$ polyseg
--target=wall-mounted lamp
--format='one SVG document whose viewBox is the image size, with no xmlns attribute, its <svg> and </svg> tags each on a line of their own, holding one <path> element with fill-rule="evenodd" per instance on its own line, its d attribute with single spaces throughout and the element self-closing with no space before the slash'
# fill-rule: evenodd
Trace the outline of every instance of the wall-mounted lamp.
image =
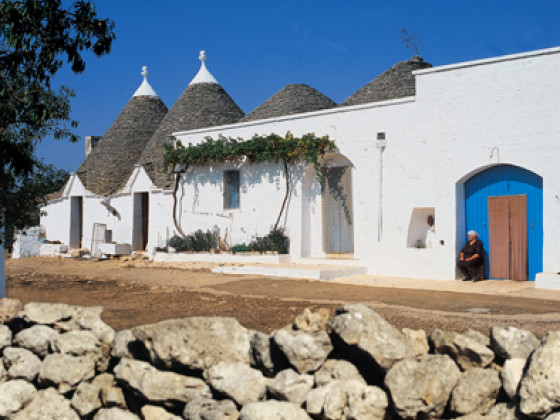
<svg viewBox="0 0 560 420">
<path fill-rule="evenodd" d="M 378 132 L 377 135 L 377 139 L 376 144 L 378 148 L 383 148 L 387 146 L 387 141 L 384 132 Z"/>
</svg>

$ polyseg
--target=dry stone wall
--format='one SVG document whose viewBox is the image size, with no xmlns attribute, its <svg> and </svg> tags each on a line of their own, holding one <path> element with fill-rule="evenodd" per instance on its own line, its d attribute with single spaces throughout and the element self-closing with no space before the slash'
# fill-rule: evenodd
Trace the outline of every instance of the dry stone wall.
<svg viewBox="0 0 560 420">
<path fill-rule="evenodd" d="M 497 419 L 560 419 L 560 331 L 551 332 L 540 341 L 529 331 L 512 328 L 492 327 L 490 338 L 472 329 L 461 332 L 436 329 L 428 334 L 420 330 L 398 330 L 371 309 L 361 304 L 350 304 L 339 308 L 330 320 L 326 311 L 305 311 L 293 323 L 269 335 L 245 329 L 233 318 L 201 317 L 169 320 L 116 332 L 101 320 L 101 307 L 80 307 L 62 304 L 29 303 L 22 309 L 18 301 L 0 300 L 0 419 L 80 419 L 109 420 L 130 419 L 159 420 L 177 419 L 200 420 L 288 420 Z"/>
</svg>

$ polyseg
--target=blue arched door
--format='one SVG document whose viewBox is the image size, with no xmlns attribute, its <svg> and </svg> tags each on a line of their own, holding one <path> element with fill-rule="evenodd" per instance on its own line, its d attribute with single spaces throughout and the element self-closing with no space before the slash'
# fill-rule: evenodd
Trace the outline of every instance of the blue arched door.
<svg viewBox="0 0 560 420">
<path fill-rule="evenodd" d="M 491 249 L 497 255 L 496 237 L 497 221 L 503 224 L 510 223 L 499 214 L 519 214 L 518 210 L 509 210 L 511 203 L 524 203 L 523 218 L 524 227 L 513 227 L 512 231 L 525 229 L 524 235 L 519 235 L 525 243 L 526 254 L 509 250 L 510 263 L 519 265 L 525 264 L 526 275 L 529 280 L 534 280 L 537 273 L 542 272 L 543 258 L 543 205 L 542 178 L 534 173 L 519 167 L 511 165 L 497 165 L 478 173 L 465 182 L 465 203 L 466 225 L 467 231 L 472 229 L 477 231 L 484 244 L 485 254 L 485 275 L 489 278 L 492 273 L 500 272 L 497 266 L 502 263 L 497 260 L 498 256 L 492 254 Z M 501 243 L 511 243 L 519 240 L 515 238 L 501 238 Z M 504 208 L 505 213 L 494 213 Z M 495 244 L 491 247 L 490 236 Z M 518 261 L 521 257 L 527 261 Z M 508 226 L 505 231 L 510 231 Z M 488 213 L 491 206 L 491 214 Z"/>
</svg>

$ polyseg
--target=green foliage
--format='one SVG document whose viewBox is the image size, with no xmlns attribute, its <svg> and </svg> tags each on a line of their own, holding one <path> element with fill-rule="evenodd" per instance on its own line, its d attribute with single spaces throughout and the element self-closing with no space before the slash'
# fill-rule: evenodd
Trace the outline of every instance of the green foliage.
<svg viewBox="0 0 560 420">
<path fill-rule="evenodd" d="M 233 254 L 235 254 L 239 252 L 251 252 L 252 250 L 251 246 L 244 243 L 240 243 L 242 244 L 237 244 L 231 247 L 231 249 L 230 249 Z"/>
<path fill-rule="evenodd" d="M 200 252 L 218 248 L 218 232 L 215 230 L 208 230 L 204 232 L 200 229 L 184 237 L 178 236 L 174 236 L 168 240 L 168 246 L 173 248 L 179 252 Z"/>
<path fill-rule="evenodd" d="M 256 135 L 248 140 L 220 137 L 216 140 L 209 137 L 199 144 L 184 146 L 181 142 L 177 142 L 176 146 L 166 144 L 164 154 L 165 170 L 174 169 L 175 165 L 198 166 L 203 166 L 246 158 L 248 163 L 256 164 L 264 162 L 272 162 L 290 164 L 303 161 L 314 165 L 316 172 L 320 177 L 320 170 L 319 158 L 327 152 L 336 149 L 336 144 L 328 136 L 318 137 L 311 133 L 306 134 L 299 138 L 288 132 L 284 138 L 274 133 L 263 137 Z"/>
<path fill-rule="evenodd" d="M 282 228 L 278 228 L 276 229 L 272 229 L 266 236 L 254 238 L 249 245 L 243 243 L 234 245 L 231 249 L 232 253 L 243 252 L 257 252 L 261 253 L 270 252 L 276 252 L 279 254 L 289 254 L 289 239 Z"/>
<path fill-rule="evenodd" d="M 47 165 L 41 162 L 38 162 L 33 172 L 23 176 L 16 177 L 13 173 L 9 173 L 0 178 L 0 211 L 4 212 L 5 222 L 5 242 L 7 247 L 11 247 L 13 235 L 15 229 L 21 229 L 27 226 L 33 226 L 39 224 L 39 205 L 45 202 L 45 196 L 61 189 L 69 178 L 68 172 L 56 169 L 53 165 Z"/>
<path fill-rule="evenodd" d="M 54 139 L 68 138 L 72 141 L 79 139 L 71 132 L 78 124 L 70 118 L 70 99 L 75 93 L 67 87 L 56 89 L 51 88 L 51 80 L 67 61 L 74 73 L 81 73 L 86 68 L 82 53 L 90 51 L 98 56 L 108 53 L 115 36 L 113 32 L 114 22 L 98 18 L 93 4 L 87 0 L 77 0 L 65 10 L 61 0 L 5 0 L 0 3 L 0 116 L 0 176 L 24 176 L 32 172 L 36 164 L 34 153 L 37 143 L 47 135 L 53 135 Z"/>
</svg>

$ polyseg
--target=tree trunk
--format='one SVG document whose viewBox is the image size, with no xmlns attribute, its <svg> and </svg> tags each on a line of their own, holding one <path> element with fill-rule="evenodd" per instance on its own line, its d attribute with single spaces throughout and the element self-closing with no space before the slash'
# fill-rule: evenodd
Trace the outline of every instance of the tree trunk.
<svg viewBox="0 0 560 420">
<path fill-rule="evenodd" d="M 177 201 L 178 203 L 177 197 L 177 193 L 179 185 L 181 174 L 186 172 L 187 168 L 186 166 L 186 168 L 175 174 L 175 185 L 173 195 L 173 218 L 174 224 L 177 230 L 182 236 L 182 237 L 186 237 L 187 235 L 183 232 L 178 223 L 178 221 L 176 215 Z"/>
<path fill-rule="evenodd" d="M 283 162 L 285 174 L 286 184 L 286 191 L 284 199 L 276 222 L 274 226 L 273 230 L 276 230 L 280 221 L 282 215 L 284 211 L 289 195 L 290 191 L 289 172 L 288 164 L 285 162 Z"/>
</svg>

